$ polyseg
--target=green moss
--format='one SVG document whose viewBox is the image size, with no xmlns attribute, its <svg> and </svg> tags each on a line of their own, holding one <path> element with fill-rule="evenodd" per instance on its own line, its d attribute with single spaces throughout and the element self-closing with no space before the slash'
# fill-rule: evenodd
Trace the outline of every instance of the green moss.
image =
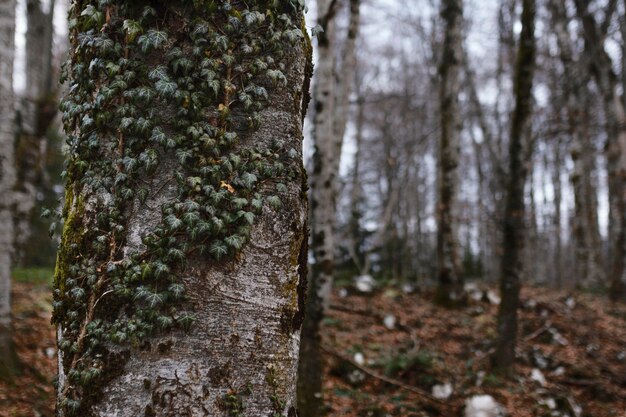
<svg viewBox="0 0 626 417">
<path fill-rule="evenodd" d="M 111 354 L 106 347 L 112 344 L 137 349 L 148 348 L 150 336 L 177 328 L 189 330 L 196 317 L 184 310 L 184 279 L 190 257 L 212 257 L 216 264 L 235 261 L 250 238 L 251 230 L 265 205 L 283 211 L 280 196 L 287 188 L 283 183 L 300 182 L 304 174 L 302 163 L 288 144 L 281 141 L 241 147 L 260 124 L 260 112 L 269 104 L 272 92 L 287 85 L 285 59 L 303 38 L 308 55 L 307 80 L 310 75 L 310 40 L 296 22 L 302 22 L 302 2 L 204 0 L 161 2 L 118 2 L 114 8 L 102 1 L 86 0 L 75 4 L 70 12 L 71 65 L 65 66 L 69 92 L 61 106 L 70 152 L 67 193 L 63 216 L 65 222 L 55 270 L 54 321 L 64 328 L 63 338 L 59 343 L 68 380 L 63 397 L 67 415 L 89 415 L 100 386 L 121 368 L 103 360 Z M 155 178 L 162 160 L 167 158 L 178 198 L 155 208 L 162 218 L 142 235 L 141 247 L 128 251 L 128 229 L 135 205 L 147 203 L 158 191 L 148 189 L 147 183 L 163 180 Z M 299 308 L 299 285 L 296 277 L 279 289 L 288 301 L 286 312 L 291 319 Z M 292 265 L 301 264 L 300 244 L 293 248 Z M 270 179 L 278 184 L 273 195 L 260 186 Z M 85 201 L 89 201 L 89 213 L 85 212 Z"/>
<path fill-rule="evenodd" d="M 73 184 L 66 186 L 65 203 L 63 211 L 64 223 L 60 246 L 57 255 L 57 259 L 54 272 L 53 287 L 63 292 L 65 288 L 65 280 L 69 275 L 69 266 L 75 259 L 81 246 L 84 232 L 83 219 L 85 212 L 84 202 L 82 198 L 78 198 L 74 202 Z"/>
</svg>

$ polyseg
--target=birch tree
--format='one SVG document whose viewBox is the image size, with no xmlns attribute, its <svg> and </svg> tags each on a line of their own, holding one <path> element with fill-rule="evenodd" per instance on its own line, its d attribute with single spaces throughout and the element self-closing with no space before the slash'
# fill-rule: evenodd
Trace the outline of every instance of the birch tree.
<svg viewBox="0 0 626 417">
<path fill-rule="evenodd" d="M 565 6 L 561 1 L 554 0 L 549 3 L 552 27 L 556 36 L 560 59 L 563 65 L 563 78 L 565 86 L 567 109 L 567 121 L 572 140 L 570 154 L 574 165 L 571 179 L 574 195 L 574 205 L 573 232 L 577 277 L 579 282 L 586 284 L 601 282 L 603 274 L 601 243 L 597 214 L 597 196 L 591 176 L 596 169 L 595 159 L 596 155 L 593 139 L 590 133 L 591 116 L 588 110 L 592 108 L 591 93 L 588 88 L 589 74 L 581 61 L 575 55 L 567 28 L 568 18 Z"/>
<path fill-rule="evenodd" d="M 463 60 L 463 39 L 462 35 L 463 25 L 463 7 L 462 0 L 443 0 L 441 7 L 441 15 L 445 23 L 445 36 L 442 57 L 439 68 L 440 79 L 439 90 L 441 129 L 439 144 L 438 178 L 437 233 L 437 275 L 438 279 L 437 302 L 446 305 L 458 304 L 463 298 L 463 276 L 458 251 L 457 220 L 455 216 L 458 210 L 456 206 L 460 144 L 460 136 L 462 125 L 458 102 L 461 87 L 460 80 L 461 67 Z"/>
<path fill-rule="evenodd" d="M 521 20 L 522 26 L 515 65 L 513 85 L 515 97 L 515 107 L 511 120 L 508 156 L 509 162 L 503 230 L 503 252 L 501 260 L 500 284 L 501 300 L 498 313 L 496 346 L 493 361 L 494 367 L 501 372 L 508 373 L 515 359 L 515 347 L 517 335 L 517 312 L 519 305 L 520 279 L 523 273 L 523 257 L 525 209 L 524 198 L 524 190 L 527 173 L 528 156 L 532 154 L 527 148 L 530 144 L 525 142 L 531 127 L 532 106 L 533 102 L 532 93 L 533 79 L 535 68 L 536 47 L 534 33 L 536 9 L 535 0 L 524 0 Z"/>
<path fill-rule="evenodd" d="M 581 24 L 585 44 L 584 51 L 589 68 L 603 100 L 604 113 L 606 121 L 606 129 L 607 141 L 605 149 L 609 182 L 609 258 L 612 262 L 609 266 L 609 273 L 610 297 L 615 300 L 623 299 L 626 295 L 626 189 L 626 109 L 623 101 L 617 92 L 618 84 L 618 79 L 613 68 L 613 60 L 607 52 L 604 44 L 616 2 L 611 0 L 605 11 L 604 21 L 598 23 L 589 9 L 589 0 L 576 0 L 575 4 L 578 17 Z"/>
<path fill-rule="evenodd" d="M 312 216 L 311 225 L 313 261 L 306 319 L 304 323 L 298 386 L 300 411 L 304 417 L 319 415 L 322 400 L 321 395 L 322 371 L 319 347 L 320 339 L 319 327 L 329 302 L 332 287 L 335 248 L 336 208 L 340 155 L 347 122 L 349 98 L 356 61 L 355 53 L 360 14 L 360 0 L 349 0 L 349 21 L 347 35 L 342 54 L 344 58 L 340 65 L 336 62 L 337 46 L 336 38 L 337 27 L 336 16 L 341 2 L 334 0 L 317 0 L 318 23 L 322 30 L 318 33 L 318 55 L 313 96 L 314 109 L 313 126 L 314 151 L 311 178 L 311 196 Z"/>
<path fill-rule="evenodd" d="M 16 179 L 14 161 L 15 128 L 14 124 L 13 73 L 15 22 L 15 12 L 16 2 L 11 0 L 2 0 L 0 4 L 0 166 L 0 193 L 2 197 L 0 204 L 0 347 L 0 375 L 12 372 L 15 365 L 12 349 L 11 326 L 11 276 L 13 249 L 13 225 L 12 210 L 13 190 Z"/>
<path fill-rule="evenodd" d="M 58 328 L 59 364 L 57 414 L 61 416 L 296 416 L 295 390 L 299 343 L 306 284 L 306 198 L 301 146 L 303 110 L 306 106 L 311 46 L 304 31 L 303 0 L 234 2 L 219 0 L 136 2 L 83 0 L 74 2 L 69 11 L 71 54 L 67 69 L 68 93 L 61 106 L 68 142 L 67 179 L 63 229 L 55 273 L 53 321 Z"/>
<path fill-rule="evenodd" d="M 53 91 L 52 66 L 54 0 L 50 1 L 46 11 L 39 0 L 28 0 L 26 5 L 27 15 L 25 89 L 19 107 L 19 125 L 15 159 L 17 175 L 14 216 L 15 222 L 15 241 L 16 254 L 15 258 L 18 263 L 23 259 L 26 246 L 31 234 L 31 217 L 42 182 L 44 160 L 47 146 L 45 135 L 57 111 L 57 105 Z"/>
</svg>

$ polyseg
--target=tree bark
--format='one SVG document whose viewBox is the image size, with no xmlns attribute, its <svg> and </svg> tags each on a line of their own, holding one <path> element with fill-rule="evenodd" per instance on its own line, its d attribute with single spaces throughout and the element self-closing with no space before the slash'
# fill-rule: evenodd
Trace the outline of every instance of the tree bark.
<svg viewBox="0 0 626 417">
<path fill-rule="evenodd" d="M 576 0 L 576 11 L 582 26 L 585 43 L 584 51 L 593 77 L 603 98 L 605 118 L 607 127 L 607 143 L 605 149 L 609 182 L 609 258 L 612 262 L 609 266 L 609 274 L 610 298 L 615 301 L 620 300 L 626 300 L 626 144 L 626 109 L 622 100 L 616 90 L 617 86 L 617 77 L 613 70 L 613 61 L 603 45 L 612 15 L 613 7 L 608 7 L 604 24 L 599 25 L 589 10 L 589 0 Z"/>
<path fill-rule="evenodd" d="M 550 5 L 552 27 L 556 35 L 566 83 L 567 121 L 572 139 L 570 154 L 574 165 L 571 180 L 574 196 L 573 236 L 575 253 L 575 270 L 577 276 L 573 278 L 577 284 L 586 286 L 601 283 L 603 274 L 601 241 L 598 223 L 597 206 L 597 196 L 591 176 L 596 171 L 596 153 L 589 130 L 591 121 L 589 111 L 592 106 L 586 80 L 590 79 L 589 75 L 582 66 L 580 62 L 576 62 L 572 48 L 570 38 L 566 28 L 568 20 L 564 4 L 558 0 L 552 0 Z"/>
<path fill-rule="evenodd" d="M 501 303 L 499 308 L 497 324 L 497 336 L 493 364 L 497 371 L 505 374 L 510 372 L 515 359 L 515 349 L 517 334 L 517 312 L 519 304 L 520 278 L 523 273 L 523 256 L 525 208 L 524 201 L 524 187 L 527 174 L 527 157 L 532 154 L 525 146 L 524 139 L 531 128 L 532 100 L 532 90 L 535 65 L 536 47 L 534 33 L 536 8 L 535 0 L 523 0 L 522 27 L 515 66 L 514 81 L 515 109 L 512 115 L 509 149 L 509 165 L 507 191 L 503 229 L 503 250 L 500 280 Z"/>
<path fill-rule="evenodd" d="M 245 3 L 224 1 L 103 2 L 75 1 L 70 11 L 72 51 L 68 68 L 69 91 L 62 105 L 69 149 L 63 236 L 57 259 L 53 320 L 58 327 L 59 367 L 57 412 L 59 416 L 295 416 L 297 362 L 306 288 L 306 182 L 302 162 L 302 119 L 306 101 L 311 47 L 304 29 L 303 7 L 299 1 Z"/>
<path fill-rule="evenodd" d="M 301 346 L 298 385 L 298 401 L 300 413 L 304 417 L 320 416 L 323 403 L 322 390 L 322 366 L 320 346 L 320 327 L 324 312 L 329 304 L 333 280 L 336 216 L 336 202 L 341 151 L 348 114 L 348 100 L 353 82 L 352 78 L 356 64 L 355 55 L 360 16 L 360 0 L 349 0 L 349 23 L 341 67 L 336 63 L 336 13 L 341 2 L 334 0 L 317 0 L 318 22 L 323 30 L 318 36 L 318 60 L 316 66 L 313 100 L 314 104 L 313 133 L 314 150 L 313 161 L 313 171 L 311 175 L 311 248 L 315 262 L 311 267 L 311 277 Z"/>
<path fill-rule="evenodd" d="M 12 0 L 0 2 L 0 151 L 0 193 L 2 197 L 0 204 L 0 368 L 0 377 L 10 377 L 16 366 L 12 343 L 11 320 L 11 280 L 14 227 L 12 215 L 13 191 L 16 180 L 14 161 L 15 129 L 15 110 L 14 105 L 13 82 L 14 43 L 15 29 L 15 12 L 16 2 Z"/>
<path fill-rule="evenodd" d="M 445 23 L 445 38 L 443 48 L 443 54 L 439 69 L 440 77 L 439 90 L 441 127 L 441 134 L 439 144 L 438 178 L 437 235 L 437 267 L 438 285 L 436 302 L 450 306 L 463 302 L 464 296 L 462 270 L 458 252 L 458 242 L 457 199 L 459 152 L 460 154 L 460 136 L 462 125 L 458 101 L 461 87 L 460 82 L 460 73 L 463 60 L 462 44 L 463 40 L 463 7 L 462 0 L 444 0 L 442 4 L 441 15 Z"/>
<path fill-rule="evenodd" d="M 15 263 L 20 264 L 23 260 L 26 246 L 31 234 L 31 217 L 43 179 L 43 168 L 47 145 L 45 135 L 56 114 L 57 104 L 52 91 L 52 65 L 54 0 L 50 2 L 48 12 L 43 11 L 39 0 L 27 0 L 26 63 L 26 90 L 22 98 L 19 113 L 19 132 L 16 148 L 16 164 L 17 176 L 14 217 L 15 229 Z"/>
</svg>

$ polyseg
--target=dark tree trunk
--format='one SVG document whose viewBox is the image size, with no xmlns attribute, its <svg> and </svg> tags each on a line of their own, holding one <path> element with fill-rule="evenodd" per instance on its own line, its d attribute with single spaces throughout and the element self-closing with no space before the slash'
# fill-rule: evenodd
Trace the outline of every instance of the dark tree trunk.
<svg viewBox="0 0 626 417">
<path fill-rule="evenodd" d="M 322 388 L 322 374 L 319 331 L 324 312 L 329 303 L 333 283 L 335 246 L 336 210 L 336 199 L 338 190 L 340 157 L 348 114 L 348 101 L 353 81 L 353 76 L 356 65 L 355 55 L 360 15 L 360 0 L 349 0 L 349 21 L 342 63 L 338 65 L 335 58 L 337 52 L 335 15 L 341 2 L 334 0 L 318 0 L 318 21 L 323 30 L 318 36 L 318 60 L 315 77 L 313 132 L 314 147 L 313 168 L 311 175 L 311 230 L 312 234 L 311 248 L 315 261 L 311 268 L 310 287 L 306 309 L 307 313 L 302 338 L 298 383 L 298 401 L 301 417 L 311 417 L 320 415 L 323 403 Z"/>
<path fill-rule="evenodd" d="M 498 312 L 496 345 L 493 360 L 494 369 L 502 373 L 509 373 L 515 358 L 515 348 L 517 336 L 517 312 L 519 304 L 520 281 L 523 271 L 523 257 L 525 209 L 524 200 L 524 188 L 528 169 L 526 157 L 532 153 L 526 148 L 524 139 L 528 137 L 532 111 L 532 91 L 536 50 L 534 31 L 536 9 L 535 0 L 523 0 L 522 27 L 515 66 L 514 81 L 515 107 L 512 117 L 509 145 L 509 168 L 503 232 L 503 250 L 500 280 L 501 303 Z"/>
<path fill-rule="evenodd" d="M 445 23 L 445 38 L 443 46 L 443 54 L 439 69 L 440 76 L 439 93 L 440 104 L 441 132 L 439 144 L 437 226 L 437 271 L 438 285 L 436 301 L 442 305 L 453 306 L 462 302 L 464 298 L 462 269 L 458 251 L 458 213 L 457 202 L 458 172 L 460 145 L 460 134 L 462 125 L 459 105 L 460 83 L 460 73 L 463 57 L 462 47 L 463 37 L 463 7 L 462 0 L 444 0 L 442 4 L 441 15 Z"/>
</svg>

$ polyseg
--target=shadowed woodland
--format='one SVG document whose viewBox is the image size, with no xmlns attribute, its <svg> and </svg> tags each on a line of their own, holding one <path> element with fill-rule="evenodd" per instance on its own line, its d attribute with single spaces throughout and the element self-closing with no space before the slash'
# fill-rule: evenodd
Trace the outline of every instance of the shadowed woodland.
<svg viewBox="0 0 626 417">
<path fill-rule="evenodd" d="M 0 416 L 261 416 L 626 417 L 626 3 L 622 0 L 174 0 L 0 0 L 0 219 Z"/>
</svg>

